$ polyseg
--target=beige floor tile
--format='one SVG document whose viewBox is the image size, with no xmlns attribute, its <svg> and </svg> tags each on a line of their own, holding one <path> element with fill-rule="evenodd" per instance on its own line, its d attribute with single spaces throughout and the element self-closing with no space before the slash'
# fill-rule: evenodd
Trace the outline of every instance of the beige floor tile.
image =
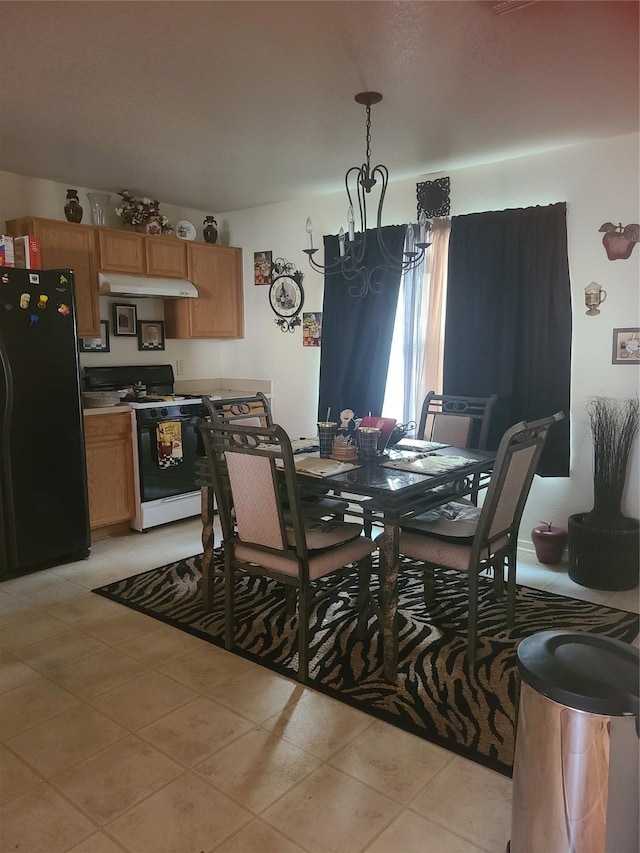
<svg viewBox="0 0 640 853">
<path fill-rule="evenodd" d="M 268 732 L 254 729 L 196 766 L 196 772 L 203 776 L 217 788 L 253 812 L 259 813 L 320 765 L 319 759 Z"/>
<path fill-rule="evenodd" d="M 62 621 L 37 609 L 33 611 L 26 611 L 4 620 L 0 624 L 0 646 L 10 651 L 14 651 L 18 649 L 58 635 L 68 630 L 67 626 Z"/>
<path fill-rule="evenodd" d="M 86 595 L 86 589 L 76 583 L 71 582 L 65 579 L 61 579 L 59 583 L 52 584 L 23 594 L 23 598 L 34 607 L 44 607 L 54 604 L 72 600 Z"/>
<path fill-rule="evenodd" d="M 27 664 L 42 673 L 46 674 L 81 660 L 107 648 L 104 644 L 94 638 L 79 630 L 66 626 L 66 632 L 57 636 L 17 650 L 16 654 Z"/>
<path fill-rule="evenodd" d="M 252 724 L 240 716 L 208 699 L 199 697 L 140 730 L 139 735 L 185 765 L 193 766 L 241 736 L 252 728 Z"/>
<path fill-rule="evenodd" d="M 109 824 L 105 829 L 127 848 L 138 853 L 203 853 L 211 850 L 250 819 L 250 813 L 241 808 L 202 780 L 189 773 L 185 773 L 137 806 Z"/>
<path fill-rule="evenodd" d="M 41 589 L 54 584 L 60 583 L 62 579 L 54 574 L 51 570 L 46 570 L 42 571 L 38 571 L 2 581 L 0 585 L 0 589 L 7 594 L 19 596 L 37 589 Z"/>
<path fill-rule="evenodd" d="M 475 846 L 450 832 L 419 816 L 405 811 L 369 846 L 365 849 L 364 853 L 483 853 L 481 849 Z"/>
<path fill-rule="evenodd" d="M 611 592 L 605 601 L 606 606 L 625 610 L 636 613 L 640 612 L 640 595 L 637 586 L 636 589 Z"/>
<path fill-rule="evenodd" d="M 287 839 L 273 828 L 261 821 L 256 819 L 247 824 L 237 835 L 216 848 L 215 853 L 305 853 L 304 849 Z"/>
<path fill-rule="evenodd" d="M 456 757 L 416 796 L 410 805 L 411 810 L 441 826 L 446 827 L 477 846 L 489 850 L 504 850 L 510 835 L 512 780 L 478 764 Z"/>
<path fill-rule="evenodd" d="M 67 853 L 122 853 L 122 847 L 114 842 L 101 832 L 97 832 L 70 849 Z"/>
<path fill-rule="evenodd" d="M 301 684 L 262 667 L 256 667 L 214 688 L 207 695 L 240 714 L 257 723 L 261 723 L 281 711 L 285 710 L 289 704 L 295 704 L 306 690 Z"/>
<path fill-rule="evenodd" d="M 0 809 L 0 849 L 3 853 L 16 850 L 28 853 L 63 853 L 75 844 L 91 835 L 96 829 L 84 816 L 55 791 L 46 785 L 42 784 L 20 797 L 11 801 Z"/>
<path fill-rule="evenodd" d="M 76 663 L 50 673 L 50 678 L 61 686 L 84 699 L 90 699 L 112 688 L 146 672 L 146 667 L 116 649 L 108 648 L 104 651 L 95 654 Z"/>
<path fill-rule="evenodd" d="M 69 709 L 79 703 L 78 698 L 45 678 L 42 677 L 14 689 L 0 696 L 0 737 L 5 741 L 9 738 Z"/>
<path fill-rule="evenodd" d="M 289 704 L 286 709 L 270 718 L 263 724 L 264 728 L 324 760 L 337 752 L 374 722 L 372 718 L 359 711 L 308 689 L 302 694 L 298 700 Z"/>
<path fill-rule="evenodd" d="M 36 774 L 23 762 L 5 747 L 0 744 L 0 805 L 26 792 L 42 782 L 41 778 Z"/>
<path fill-rule="evenodd" d="M 203 641 L 198 638 L 176 628 L 156 622 L 159 627 L 143 635 L 120 644 L 116 647 L 147 665 L 156 667 L 177 657 L 194 652 L 202 648 Z"/>
<path fill-rule="evenodd" d="M 127 735 L 126 730 L 87 705 L 81 704 L 8 740 L 6 745 L 38 772 L 47 779 L 83 760 Z"/>
<path fill-rule="evenodd" d="M 65 602 L 52 605 L 46 611 L 51 615 L 66 623 L 80 628 L 93 622 L 121 612 L 122 607 L 116 603 L 98 595 L 87 592 L 85 596 Z"/>
<path fill-rule="evenodd" d="M 401 808 L 397 804 L 351 777 L 324 765 L 303 780 L 261 815 L 262 819 L 302 846 L 315 851 L 330 851 L 334 853 L 351 853 L 362 848 L 375 837 L 396 817 Z"/>
<path fill-rule="evenodd" d="M 131 731 L 136 731 L 197 697 L 195 692 L 158 672 L 148 672 L 104 693 L 92 700 L 92 705 Z"/>
<path fill-rule="evenodd" d="M 34 612 L 34 608 L 24 597 L 3 595 L 0 601 L 0 618 L 7 619 L 24 612 Z"/>
<path fill-rule="evenodd" d="M 85 631 L 104 643 L 111 645 L 117 645 L 134 638 L 145 634 L 156 629 L 158 623 L 150 617 L 127 608 L 121 607 L 118 611 L 103 619 L 93 621 L 89 624 L 84 626 Z"/>
<path fill-rule="evenodd" d="M 405 804 L 415 796 L 425 783 L 453 758 L 453 754 L 435 745 L 382 722 L 376 722 L 330 759 L 328 763 L 374 788 L 392 799 Z"/>
<path fill-rule="evenodd" d="M 107 823 L 163 786 L 182 772 L 182 768 L 148 744 L 131 735 L 56 776 L 51 781 L 54 786 L 99 824 Z"/>
<path fill-rule="evenodd" d="M 20 660 L 14 654 L 3 649 L 0 649 L 0 693 L 6 692 L 14 688 L 35 680 L 40 677 L 40 673 Z"/>
<path fill-rule="evenodd" d="M 201 693 L 208 692 L 215 687 L 248 670 L 258 668 L 254 664 L 211 644 L 203 642 L 201 648 L 185 656 L 174 659 L 159 667 L 160 671 Z"/>
</svg>

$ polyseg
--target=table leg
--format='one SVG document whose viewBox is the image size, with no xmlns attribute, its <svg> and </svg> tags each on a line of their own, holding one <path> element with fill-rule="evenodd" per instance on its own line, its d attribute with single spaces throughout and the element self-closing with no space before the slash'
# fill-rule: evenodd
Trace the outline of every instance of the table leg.
<svg viewBox="0 0 640 853">
<path fill-rule="evenodd" d="M 202 543 L 203 547 L 202 564 L 202 587 L 203 603 L 205 610 L 210 611 L 213 605 L 213 590 L 214 584 L 213 561 L 214 539 L 213 529 L 214 515 L 214 493 L 212 488 L 207 486 L 201 486 L 201 493 Z"/>
<path fill-rule="evenodd" d="M 395 682 L 397 677 L 398 657 L 397 609 L 398 597 L 397 581 L 399 568 L 399 528 L 395 525 L 385 524 L 384 533 L 378 538 L 379 548 L 380 584 L 379 617 L 383 654 L 383 668 L 385 677 L 390 682 Z"/>
</svg>

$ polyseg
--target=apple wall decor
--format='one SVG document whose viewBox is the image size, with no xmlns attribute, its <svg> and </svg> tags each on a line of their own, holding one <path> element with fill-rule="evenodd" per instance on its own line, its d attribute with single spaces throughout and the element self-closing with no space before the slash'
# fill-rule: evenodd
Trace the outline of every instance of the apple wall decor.
<svg viewBox="0 0 640 853">
<path fill-rule="evenodd" d="M 635 245 L 640 239 L 640 224 L 630 224 L 624 227 L 620 224 L 616 227 L 612 222 L 606 222 L 599 228 L 599 232 L 605 232 L 602 241 L 606 251 L 609 260 L 624 259 L 628 259 Z"/>
</svg>

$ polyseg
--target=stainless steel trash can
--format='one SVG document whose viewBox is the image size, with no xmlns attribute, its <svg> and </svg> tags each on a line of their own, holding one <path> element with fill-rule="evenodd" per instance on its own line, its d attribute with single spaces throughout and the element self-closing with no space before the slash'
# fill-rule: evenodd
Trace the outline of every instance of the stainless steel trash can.
<svg viewBox="0 0 640 853">
<path fill-rule="evenodd" d="M 518 853 L 639 853 L 639 704 L 640 650 L 620 641 L 592 634 L 551 631 L 538 633 L 522 641 L 518 649 L 518 669 L 521 679 L 515 750 L 510 851 Z"/>
</svg>

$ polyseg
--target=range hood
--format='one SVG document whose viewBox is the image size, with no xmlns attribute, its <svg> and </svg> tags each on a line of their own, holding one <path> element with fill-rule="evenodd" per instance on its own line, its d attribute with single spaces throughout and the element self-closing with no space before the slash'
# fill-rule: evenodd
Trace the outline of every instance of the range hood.
<svg viewBox="0 0 640 853">
<path fill-rule="evenodd" d="M 129 275 L 119 273 L 99 272 L 98 276 L 99 284 L 99 291 L 100 295 L 123 296 L 134 298 L 148 297 L 165 298 L 198 298 L 197 288 L 189 281 L 184 279 L 165 278 L 146 276 Z"/>
</svg>

